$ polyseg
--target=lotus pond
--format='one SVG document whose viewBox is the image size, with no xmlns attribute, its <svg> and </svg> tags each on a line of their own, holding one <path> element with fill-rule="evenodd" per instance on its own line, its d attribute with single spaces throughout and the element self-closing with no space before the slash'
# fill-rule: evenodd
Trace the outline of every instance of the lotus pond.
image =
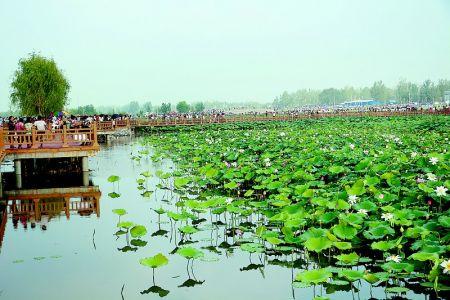
<svg viewBox="0 0 450 300">
<path fill-rule="evenodd" d="M 104 148 L 90 163 L 94 167 L 92 180 L 102 191 L 102 217 L 74 216 L 69 222 L 63 219 L 53 220 L 45 232 L 7 227 L 0 257 L 1 276 L 0 298 L 93 299 L 138 299 L 163 297 L 171 299 L 448 299 L 450 265 L 449 160 L 450 118 L 425 116 L 411 118 L 361 118 L 306 120 L 293 123 L 231 124 L 198 128 L 194 127 L 145 132 L 135 143 Z"/>
</svg>

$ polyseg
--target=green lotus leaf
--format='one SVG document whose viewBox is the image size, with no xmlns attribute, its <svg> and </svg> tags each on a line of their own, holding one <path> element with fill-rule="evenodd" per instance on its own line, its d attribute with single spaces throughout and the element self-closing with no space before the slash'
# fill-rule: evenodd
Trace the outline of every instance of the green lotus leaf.
<svg viewBox="0 0 450 300">
<path fill-rule="evenodd" d="M 333 246 L 334 246 L 339 249 L 342 250 L 347 250 L 352 248 L 352 244 L 350 242 L 346 242 L 336 241 L 337 242 L 333 242 Z"/>
<path fill-rule="evenodd" d="M 438 218 L 439 224 L 443 226 L 443 227 L 450 228 L 450 216 L 447 216 L 443 215 Z"/>
<path fill-rule="evenodd" d="M 183 257 L 187 259 L 196 259 L 204 256 L 204 253 L 201 251 L 195 248 L 191 247 L 182 247 L 184 248 L 180 248 L 175 252 L 178 254 Z"/>
<path fill-rule="evenodd" d="M 123 221 L 119 223 L 118 222 L 117 227 L 122 228 L 128 229 L 134 226 L 134 223 L 129 221 Z"/>
<path fill-rule="evenodd" d="M 384 290 L 388 293 L 405 293 L 411 290 L 405 287 L 402 287 L 396 286 L 394 287 L 389 287 Z"/>
<path fill-rule="evenodd" d="M 351 226 L 341 224 L 334 226 L 333 230 L 332 230 L 335 235 L 341 239 L 349 240 L 353 239 L 356 235 L 357 233 L 357 229 Z"/>
<path fill-rule="evenodd" d="M 107 180 L 110 182 L 116 182 L 120 180 L 120 177 L 116 175 L 113 175 L 109 176 Z"/>
<path fill-rule="evenodd" d="M 138 238 L 144 236 L 147 232 L 147 230 L 145 226 L 141 225 L 135 225 L 135 226 L 131 228 L 130 233 L 133 238 Z"/>
<path fill-rule="evenodd" d="M 337 259 L 341 262 L 345 264 L 351 265 L 355 265 L 358 261 L 359 259 L 359 255 L 354 252 L 353 252 L 349 254 L 342 254 L 334 257 Z"/>
<path fill-rule="evenodd" d="M 188 225 L 178 228 L 179 231 L 185 234 L 193 234 L 199 231 L 199 230 L 192 226 Z"/>
<path fill-rule="evenodd" d="M 384 252 L 389 250 L 395 247 L 396 247 L 396 243 L 393 241 L 381 241 L 377 242 L 373 242 L 371 245 L 371 248 L 375 250 L 379 250 Z"/>
<path fill-rule="evenodd" d="M 122 216 L 126 214 L 127 213 L 125 209 L 113 209 L 112 212 L 117 215 Z"/>
<path fill-rule="evenodd" d="M 301 282 L 305 284 L 318 284 L 327 282 L 332 276 L 332 273 L 326 268 L 322 268 L 324 269 L 319 269 L 304 271 L 296 275 L 295 280 Z"/>
<path fill-rule="evenodd" d="M 381 265 L 382 269 L 386 271 L 390 271 L 398 273 L 403 272 L 409 273 L 413 272 L 415 266 L 409 263 L 405 263 L 401 262 L 402 263 L 398 263 L 391 261 Z"/>
<path fill-rule="evenodd" d="M 381 239 L 385 237 L 387 235 L 393 235 L 396 233 L 395 232 L 391 227 L 384 225 L 380 224 L 380 225 L 373 227 L 368 230 L 364 231 L 363 234 L 366 238 L 371 239 Z"/>
<path fill-rule="evenodd" d="M 365 278 L 364 277 L 364 272 L 362 271 L 353 270 L 349 269 L 343 269 L 339 271 L 338 276 L 345 279 L 350 282 Z"/>
<path fill-rule="evenodd" d="M 436 253 L 418 252 L 409 256 L 409 259 L 411 259 L 419 261 L 428 261 L 426 260 L 434 261 L 438 259 L 439 257 L 440 256 Z"/>
<path fill-rule="evenodd" d="M 168 264 L 168 259 L 161 253 L 159 253 L 154 256 L 141 259 L 140 260 L 140 264 L 151 268 L 158 268 Z"/>
<path fill-rule="evenodd" d="M 325 237 L 312 237 L 314 238 L 309 238 L 305 243 L 305 247 L 310 251 L 315 251 L 313 252 L 319 253 L 326 249 L 330 248 L 332 246 L 333 242 L 327 238 Z"/>
</svg>

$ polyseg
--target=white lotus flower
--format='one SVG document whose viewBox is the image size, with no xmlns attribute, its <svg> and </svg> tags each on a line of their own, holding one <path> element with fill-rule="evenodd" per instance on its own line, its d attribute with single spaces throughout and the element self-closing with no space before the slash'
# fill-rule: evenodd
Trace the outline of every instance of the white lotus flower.
<svg viewBox="0 0 450 300">
<path fill-rule="evenodd" d="M 411 158 L 414 158 L 418 155 L 417 152 L 412 152 L 411 154 Z"/>
<path fill-rule="evenodd" d="M 278 173 L 278 169 L 274 169 L 273 173 L 274 171 L 274 173 Z"/>
<path fill-rule="evenodd" d="M 446 259 L 448 260 L 444 260 L 440 265 L 443 269 L 443 273 L 445 274 L 450 273 L 450 259 Z"/>
<path fill-rule="evenodd" d="M 265 165 L 266 167 L 270 167 L 271 165 L 270 161 L 269 163 L 268 161 Z"/>
<path fill-rule="evenodd" d="M 443 186 L 440 186 L 436 187 L 435 191 L 437 195 L 437 196 L 441 196 L 445 197 L 446 196 L 446 192 L 449 190 L 445 187 Z"/>
<path fill-rule="evenodd" d="M 233 199 L 234 198 L 227 198 L 225 202 L 227 203 L 225 204 L 229 204 L 228 205 L 232 203 Z"/>
<path fill-rule="evenodd" d="M 281 132 L 279 135 L 282 137 L 284 137 L 286 134 L 287 133 Z"/>
<path fill-rule="evenodd" d="M 366 156 L 367 154 L 368 156 L 369 152 L 368 150 L 364 150 L 363 152 Z"/>
<path fill-rule="evenodd" d="M 428 180 L 431 181 L 437 181 L 437 176 L 432 173 L 427 173 L 426 175 Z"/>
<path fill-rule="evenodd" d="M 237 167 L 237 163 L 236 162 L 232 162 L 231 164 L 233 167 Z"/>
<path fill-rule="evenodd" d="M 348 198 L 348 202 L 352 205 L 356 204 L 358 199 L 359 198 L 355 195 L 350 195 Z"/>
<path fill-rule="evenodd" d="M 241 153 L 244 153 L 244 149 L 239 149 L 240 154 Z"/>
<path fill-rule="evenodd" d="M 355 146 L 354 144 L 350 144 L 349 146 L 352 150 L 356 147 Z"/>
<path fill-rule="evenodd" d="M 367 214 L 368 211 L 364 209 L 360 209 L 356 212 L 364 215 L 368 215 Z"/>
<path fill-rule="evenodd" d="M 265 158 L 264 161 L 265 163 L 269 163 L 270 162 L 270 158 Z"/>
<path fill-rule="evenodd" d="M 395 261 L 393 262 L 399 263 L 401 261 L 401 257 L 398 255 L 390 255 L 392 256 L 388 256 L 386 259 L 386 261 Z"/>
<path fill-rule="evenodd" d="M 431 157 L 429 160 L 429 161 L 432 165 L 436 165 L 439 161 L 440 160 L 436 157 Z"/>
<path fill-rule="evenodd" d="M 381 216 L 381 218 L 385 220 L 385 221 L 389 221 L 389 220 L 393 219 L 394 215 L 391 213 L 383 213 Z"/>
</svg>

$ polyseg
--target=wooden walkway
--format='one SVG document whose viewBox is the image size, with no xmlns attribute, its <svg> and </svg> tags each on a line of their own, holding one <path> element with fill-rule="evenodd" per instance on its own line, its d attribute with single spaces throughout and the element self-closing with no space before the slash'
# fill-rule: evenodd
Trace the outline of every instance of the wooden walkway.
<svg viewBox="0 0 450 300">
<path fill-rule="evenodd" d="M 293 121 L 308 119 L 315 119 L 333 117 L 382 117 L 405 116 L 428 115 L 450 115 L 450 109 L 437 111 L 423 110 L 415 111 L 358 112 L 329 113 L 270 115 L 250 115 L 218 116 L 214 117 L 209 115 L 198 118 L 188 118 L 182 117 L 166 119 L 161 118 L 153 119 L 138 119 L 96 122 L 89 128 L 73 129 L 63 129 L 39 131 L 33 129 L 31 132 L 25 131 L 16 131 L 0 130 L 0 162 L 7 156 L 12 159 L 33 158 L 72 157 L 81 157 L 92 156 L 99 150 L 98 137 L 99 134 L 112 134 L 121 130 L 130 130 L 134 128 L 145 127 L 160 127 L 204 125 L 233 123 L 256 122 Z"/>
<path fill-rule="evenodd" d="M 95 155 L 99 148 L 96 125 L 95 123 L 91 128 L 69 129 L 62 129 L 39 131 L 33 129 L 31 131 L 18 131 L 0 130 L 0 161 L 7 156 L 8 158 L 15 159 L 38 158 L 76 157 L 82 157 Z"/>
</svg>

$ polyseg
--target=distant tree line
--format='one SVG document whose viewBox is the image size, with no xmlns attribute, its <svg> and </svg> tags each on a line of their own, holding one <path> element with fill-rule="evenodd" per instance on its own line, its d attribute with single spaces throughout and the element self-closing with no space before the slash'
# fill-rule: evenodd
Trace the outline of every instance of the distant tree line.
<svg viewBox="0 0 450 300">
<path fill-rule="evenodd" d="M 276 98 L 273 102 L 273 106 L 278 109 L 291 108 L 306 105 L 329 105 L 338 104 L 347 101 L 366 99 L 370 99 L 382 101 L 395 100 L 399 103 L 417 102 L 420 103 L 431 103 L 443 100 L 444 92 L 450 90 L 450 80 L 445 79 L 441 79 L 436 82 L 429 80 L 425 80 L 422 84 L 418 84 L 404 80 L 400 80 L 398 84 L 393 88 L 388 87 L 381 81 L 376 81 L 369 87 L 356 88 L 351 86 L 347 86 L 339 89 L 335 88 L 329 88 L 321 90 L 309 89 L 302 89 L 292 93 L 285 92 Z"/>
<path fill-rule="evenodd" d="M 153 106 L 151 102 L 146 102 L 142 104 L 136 101 L 132 101 L 127 104 L 123 106 L 119 107 L 114 107 L 100 106 L 96 108 L 92 105 L 80 106 L 70 109 L 69 112 L 76 115 L 110 114 L 116 113 L 136 115 L 137 116 L 141 116 L 152 113 L 167 114 L 173 111 L 172 104 L 168 102 L 165 102 L 158 106 Z M 197 102 L 193 104 L 189 104 L 185 101 L 179 101 L 174 108 L 178 113 L 201 112 L 205 110 L 205 104 L 202 102 Z"/>
</svg>

